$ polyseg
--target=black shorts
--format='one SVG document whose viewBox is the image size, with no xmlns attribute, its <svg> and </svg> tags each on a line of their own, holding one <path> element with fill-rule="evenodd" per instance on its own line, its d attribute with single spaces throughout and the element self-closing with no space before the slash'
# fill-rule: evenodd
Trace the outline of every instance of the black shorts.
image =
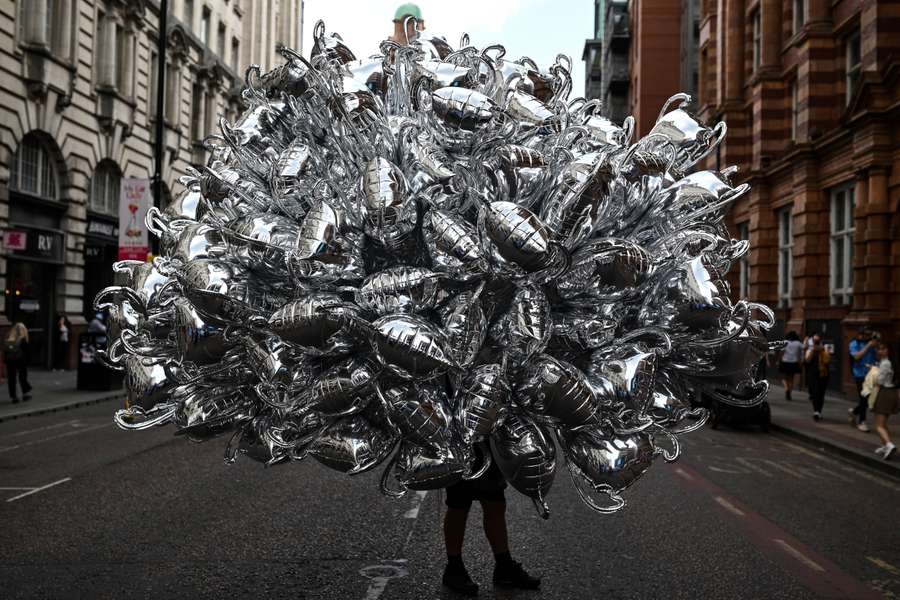
<svg viewBox="0 0 900 600">
<path fill-rule="evenodd" d="M 800 367 L 799 363 L 793 362 L 788 362 L 780 361 L 778 369 L 780 373 L 790 376 L 800 373 Z"/>
<path fill-rule="evenodd" d="M 448 508 L 468 511 L 475 500 L 482 502 L 505 502 L 505 496 L 504 492 L 507 484 L 495 461 L 492 461 L 491 465 L 481 477 L 471 480 L 464 480 L 447 487 L 445 502 Z"/>
</svg>

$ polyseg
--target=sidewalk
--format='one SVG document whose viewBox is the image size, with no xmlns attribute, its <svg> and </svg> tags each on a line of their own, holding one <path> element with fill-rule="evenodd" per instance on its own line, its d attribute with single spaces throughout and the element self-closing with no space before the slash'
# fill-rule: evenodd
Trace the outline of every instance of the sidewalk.
<svg viewBox="0 0 900 600">
<path fill-rule="evenodd" d="M 896 451 L 889 461 L 882 460 L 873 450 L 882 444 L 874 430 L 874 416 L 870 411 L 867 418 L 872 431 L 864 433 L 849 424 L 847 411 L 857 404 L 840 396 L 827 394 L 823 410 L 823 419 L 817 423 L 812 419 L 812 408 L 807 392 L 795 390 L 791 393 L 793 400 L 789 402 L 784 399 L 784 392 L 782 386 L 773 384 L 768 399 L 771 407 L 772 429 L 796 438 L 800 441 L 813 445 L 825 452 L 863 463 L 871 467 L 900 477 L 900 457 Z M 900 447 L 900 416 L 894 416 L 889 423 L 895 441 Z"/>
<path fill-rule="evenodd" d="M 76 391 L 76 370 L 62 371 L 30 370 L 28 380 L 33 387 L 31 401 L 12 404 L 6 391 L 6 383 L 4 382 L 0 391 L 0 422 L 6 421 L 22 417 L 68 409 L 114 399 L 122 399 L 126 396 L 124 389 L 105 391 Z"/>
</svg>

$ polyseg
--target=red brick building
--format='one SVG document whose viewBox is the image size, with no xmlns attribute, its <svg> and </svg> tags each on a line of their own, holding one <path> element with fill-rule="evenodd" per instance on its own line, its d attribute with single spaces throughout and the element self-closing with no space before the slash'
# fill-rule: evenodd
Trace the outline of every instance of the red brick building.
<svg viewBox="0 0 900 600">
<path fill-rule="evenodd" d="M 682 3 L 676 0 L 629 0 L 628 7 L 630 36 L 629 57 L 629 114 L 634 115 L 637 136 L 646 135 L 652 128 L 666 99 L 682 90 L 680 45 L 682 36 L 681 23 Z"/>
<path fill-rule="evenodd" d="M 846 346 L 859 327 L 867 324 L 881 331 L 892 346 L 896 363 L 900 325 L 900 2 L 868 0 L 701 0 L 698 111 L 707 122 L 725 121 L 729 127 L 726 141 L 707 161 L 707 169 L 740 165 L 739 180 L 750 182 L 753 190 L 733 208 L 729 226 L 751 241 L 752 250 L 733 275 L 734 291 L 777 308 L 781 331 L 820 332 L 835 345 L 841 373 L 833 381 L 835 387 L 852 388 Z"/>
</svg>

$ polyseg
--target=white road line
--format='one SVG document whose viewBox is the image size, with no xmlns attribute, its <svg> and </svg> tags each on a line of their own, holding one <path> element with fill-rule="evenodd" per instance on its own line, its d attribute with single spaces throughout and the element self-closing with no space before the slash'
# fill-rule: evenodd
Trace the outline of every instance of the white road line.
<svg viewBox="0 0 900 600">
<path fill-rule="evenodd" d="M 11 446 L 0 447 L 0 453 L 38 444 L 53 440 L 71 436 L 106 427 L 111 427 L 113 423 L 102 423 L 104 424 L 79 429 L 45 438 L 34 440 Z"/>
<path fill-rule="evenodd" d="M 820 565 L 783 540 L 781 539 L 772 539 L 777 544 L 786 552 L 811 569 L 820 572 L 825 572 L 825 569 Z"/>
<path fill-rule="evenodd" d="M 861 468 L 854 468 L 847 466 L 839 465 L 842 470 L 853 474 L 868 480 L 872 482 L 892 490 L 900 492 L 900 485 L 891 482 L 882 477 L 875 476 L 865 471 Z"/>
<path fill-rule="evenodd" d="M 675 473 L 681 477 L 689 481 L 693 481 L 693 477 L 681 468 L 675 468 Z"/>
<path fill-rule="evenodd" d="M 900 569 L 889 563 L 877 557 L 867 556 L 867 560 L 879 567 L 887 571 L 895 576 L 900 576 Z"/>
<path fill-rule="evenodd" d="M 738 463 L 749 469 L 771 479 L 773 476 L 770 472 L 755 464 L 750 460 L 746 458 L 742 457 L 738 457 L 734 460 Z"/>
<path fill-rule="evenodd" d="M 403 517 L 409 519 L 416 519 L 418 516 L 420 507 L 423 500 L 427 494 L 427 491 L 416 491 L 415 495 L 413 496 L 412 501 L 413 506 L 403 514 Z"/>
<path fill-rule="evenodd" d="M 6 434 L 0 437 L 4 438 L 9 438 L 16 437 L 42 431 L 68 426 L 77 427 L 81 421 L 76 419 L 65 422 L 27 430 L 19 431 L 14 433 Z"/>
<path fill-rule="evenodd" d="M 781 471 L 798 479 L 804 479 L 807 477 L 798 471 L 783 464 L 779 462 L 768 459 L 763 460 L 772 467 Z"/>
<path fill-rule="evenodd" d="M 743 517 L 747 515 L 741 510 L 724 498 L 720 496 L 715 496 L 714 500 L 723 507 L 730 512 L 738 516 Z"/>
<path fill-rule="evenodd" d="M 28 496 L 45 490 L 55 486 L 66 482 L 71 480 L 70 476 L 62 479 L 40 487 L 31 490 L 13 497 L 6 500 L 7 503 L 15 501 Z"/>
</svg>

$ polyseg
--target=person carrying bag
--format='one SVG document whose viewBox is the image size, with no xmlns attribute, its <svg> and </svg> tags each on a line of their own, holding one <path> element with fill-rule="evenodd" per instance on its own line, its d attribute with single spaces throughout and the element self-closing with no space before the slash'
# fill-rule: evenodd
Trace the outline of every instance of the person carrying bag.
<svg viewBox="0 0 900 600">
<path fill-rule="evenodd" d="M 19 400 L 17 394 L 17 377 L 22 390 L 22 401 L 30 401 L 32 387 L 28 381 L 27 373 L 29 341 L 29 335 L 26 326 L 20 322 L 16 322 L 10 329 L 5 338 L 3 348 L 4 360 L 6 364 L 8 379 L 8 387 L 11 400 L 15 405 Z"/>
</svg>

